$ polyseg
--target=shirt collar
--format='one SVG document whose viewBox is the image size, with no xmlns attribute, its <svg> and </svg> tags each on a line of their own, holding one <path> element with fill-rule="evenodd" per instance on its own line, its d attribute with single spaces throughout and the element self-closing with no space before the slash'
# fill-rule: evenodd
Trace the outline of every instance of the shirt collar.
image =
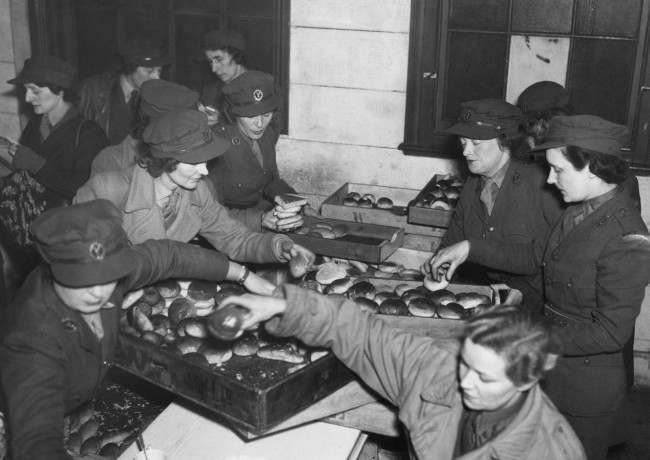
<svg viewBox="0 0 650 460">
<path fill-rule="evenodd" d="M 154 183 L 154 179 L 146 169 L 136 164 L 132 167 L 132 171 L 130 181 L 130 188 L 124 211 L 127 213 L 145 209 L 150 209 L 156 206 Z M 172 192 L 184 196 L 189 193 L 189 202 L 193 205 L 200 205 L 200 201 L 195 191 L 191 191 L 179 188 Z M 181 203 L 181 198 L 179 198 L 177 203 Z"/>
<path fill-rule="evenodd" d="M 120 75 L 119 79 L 120 87 L 122 91 L 124 96 L 125 102 L 129 102 L 130 96 L 131 98 L 132 91 L 134 91 L 137 89 L 132 85 L 131 85 L 124 75 Z"/>
<path fill-rule="evenodd" d="M 497 184 L 500 190 L 506 175 L 508 168 L 510 164 L 511 160 L 509 160 L 494 174 L 495 175 L 488 179 L 490 180 Z"/>
<path fill-rule="evenodd" d="M 584 201 L 582 207 L 583 207 L 584 217 L 585 217 L 592 213 L 608 201 L 612 199 L 618 192 L 620 188 L 618 185 L 611 190 L 605 193 L 591 199 Z"/>
</svg>

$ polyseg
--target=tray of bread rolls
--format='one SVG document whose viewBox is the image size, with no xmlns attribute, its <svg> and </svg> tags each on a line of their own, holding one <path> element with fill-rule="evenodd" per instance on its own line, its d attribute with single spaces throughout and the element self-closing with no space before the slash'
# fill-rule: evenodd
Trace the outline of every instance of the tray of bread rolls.
<svg viewBox="0 0 650 460">
<path fill-rule="evenodd" d="M 464 183 L 460 178 L 450 175 L 435 175 L 408 205 L 408 222 L 412 224 L 428 225 L 438 227 L 448 227 L 461 191 Z"/>
<path fill-rule="evenodd" d="M 360 222 L 354 222 L 329 218 L 318 218 L 310 216 L 305 216 L 303 226 L 294 231 L 286 234 L 297 243 L 302 245 L 320 255 L 357 260 L 372 263 L 381 263 L 386 259 L 398 248 L 402 246 L 404 239 L 404 229 L 396 227 Z"/>
<path fill-rule="evenodd" d="M 215 306 L 228 296 L 241 294 L 246 291 L 238 284 L 226 282 L 185 281 L 167 280 L 145 288 L 142 296 L 125 311 L 120 323 L 121 331 L 114 364 L 126 371 L 201 405 L 216 413 L 235 428 L 253 435 L 259 435 L 340 388 L 352 379 L 352 374 L 327 350 L 310 348 L 298 341 L 280 339 L 264 333 L 263 328 L 232 340 L 218 340 L 210 328 Z"/>
</svg>

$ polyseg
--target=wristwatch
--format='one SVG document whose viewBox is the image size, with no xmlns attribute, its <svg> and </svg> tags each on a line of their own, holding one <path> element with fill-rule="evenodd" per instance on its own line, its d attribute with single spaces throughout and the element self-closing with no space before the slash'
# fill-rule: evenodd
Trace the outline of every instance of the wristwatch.
<svg viewBox="0 0 650 460">
<path fill-rule="evenodd" d="M 239 277 L 237 281 L 238 283 L 243 284 L 246 280 L 248 277 L 250 273 L 250 271 L 246 266 L 242 265 L 242 269 L 241 269 Z"/>
</svg>

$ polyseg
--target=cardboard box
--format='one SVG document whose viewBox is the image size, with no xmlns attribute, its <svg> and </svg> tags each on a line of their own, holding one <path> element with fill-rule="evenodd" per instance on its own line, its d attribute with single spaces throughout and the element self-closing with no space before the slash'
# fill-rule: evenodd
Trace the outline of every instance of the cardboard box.
<svg viewBox="0 0 650 460">
<path fill-rule="evenodd" d="M 408 222 L 412 224 L 427 225 L 447 228 L 454 212 L 453 206 L 450 210 L 435 209 L 425 206 L 417 206 L 414 204 L 426 197 L 432 190 L 436 189 L 439 181 L 443 179 L 449 179 L 449 175 L 434 175 L 433 177 L 410 204 L 408 208 Z"/>
</svg>

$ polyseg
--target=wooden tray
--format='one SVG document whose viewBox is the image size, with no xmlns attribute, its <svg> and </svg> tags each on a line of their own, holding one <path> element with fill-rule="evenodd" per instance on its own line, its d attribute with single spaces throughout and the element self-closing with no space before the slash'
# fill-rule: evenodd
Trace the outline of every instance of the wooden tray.
<svg viewBox="0 0 650 460">
<path fill-rule="evenodd" d="M 243 357 L 235 355 L 220 367 L 199 365 L 184 359 L 182 355 L 145 341 L 141 338 L 121 333 L 114 364 L 124 370 L 196 403 L 221 416 L 237 428 L 256 435 L 261 434 L 340 388 L 353 378 L 353 374 L 330 353 L 322 358 L 298 368 L 296 364 L 270 360 L 253 356 Z"/>
<path fill-rule="evenodd" d="M 328 218 L 318 219 L 305 215 L 305 225 L 313 225 L 317 222 L 322 222 L 332 225 L 345 225 L 349 231 L 346 236 L 336 239 L 328 239 L 292 233 L 286 234 L 297 243 L 304 246 L 317 254 L 348 259 L 352 259 L 372 263 L 381 263 L 387 258 L 398 248 L 402 246 L 404 239 L 404 230 L 400 228 L 374 224 L 348 221 Z"/>
<path fill-rule="evenodd" d="M 454 212 L 453 207 L 451 210 L 433 209 L 427 207 L 417 206 L 413 205 L 416 201 L 429 192 L 437 183 L 439 180 L 447 176 L 435 175 L 433 177 L 408 206 L 408 222 L 412 224 L 416 224 L 447 228 Z"/>
</svg>

